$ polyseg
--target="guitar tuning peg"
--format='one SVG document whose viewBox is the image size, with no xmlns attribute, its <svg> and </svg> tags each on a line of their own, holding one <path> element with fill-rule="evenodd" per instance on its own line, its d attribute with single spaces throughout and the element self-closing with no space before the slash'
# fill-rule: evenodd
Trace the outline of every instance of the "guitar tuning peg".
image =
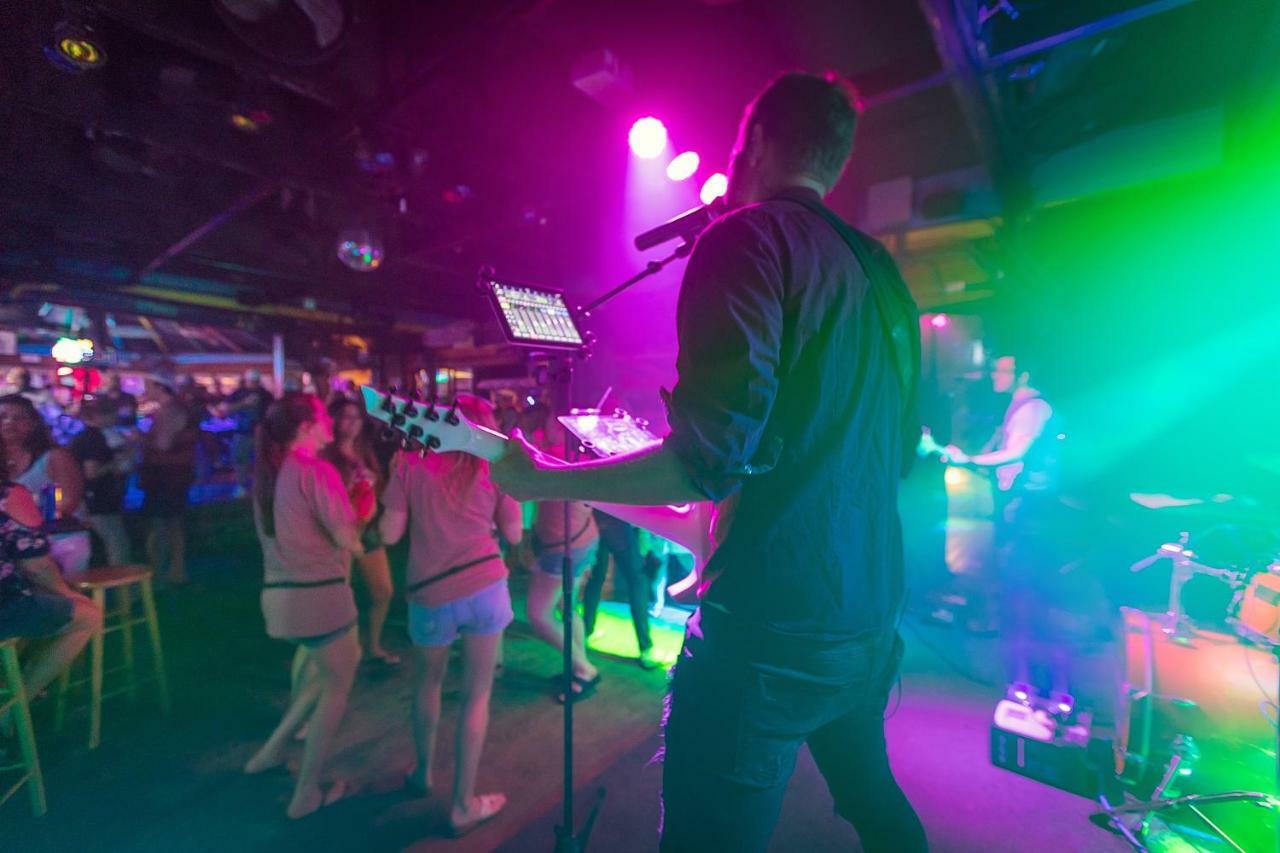
<svg viewBox="0 0 1280 853">
<path fill-rule="evenodd" d="M 445 416 L 445 421 L 452 425 L 457 425 L 460 421 L 457 415 L 458 402 L 456 398 Z"/>
<path fill-rule="evenodd" d="M 388 386 L 387 392 L 389 395 L 393 395 L 398 394 L 399 390 L 398 386 L 393 384 Z"/>
<path fill-rule="evenodd" d="M 407 437 L 401 437 L 400 444 L 400 448 L 403 450 L 408 451 L 411 443 L 409 438 Z"/>
<path fill-rule="evenodd" d="M 384 398 L 379 408 L 384 412 L 390 413 L 394 412 L 395 407 L 392 399 L 390 395 L 384 396 Z"/>
<path fill-rule="evenodd" d="M 424 416 L 429 421 L 433 422 L 439 420 L 439 415 L 436 409 L 436 402 L 434 398 L 429 402 Z"/>
<path fill-rule="evenodd" d="M 402 427 L 406 422 L 406 418 L 404 414 L 398 413 L 392 416 L 391 422 L 394 427 Z"/>
<path fill-rule="evenodd" d="M 430 436 L 425 443 L 427 449 L 431 450 L 435 450 L 439 448 L 441 444 L 440 439 L 436 436 Z"/>
<path fill-rule="evenodd" d="M 408 435 L 411 439 L 419 439 L 424 433 L 424 429 L 416 424 L 409 426 Z"/>
<path fill-rule="evenodd" d="M 417 410 L 413 404 L 412 400 L 406 402 L 405 406 L 402 410 L 402 414 L 407 417 L 415 417 L 417 414 Z"/>
</svg>

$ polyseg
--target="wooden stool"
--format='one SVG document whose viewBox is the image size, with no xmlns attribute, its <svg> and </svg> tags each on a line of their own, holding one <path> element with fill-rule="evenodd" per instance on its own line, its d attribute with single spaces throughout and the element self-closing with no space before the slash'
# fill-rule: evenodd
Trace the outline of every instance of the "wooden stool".
<svg viewBox="0 0 1280 853">
<path fill-rule="evenodd" d="M 146 623 L 151 646 L 155 679 L 163 712 L 167 715 L 171 709 L 160 634 L 153 597 L 152 571 L 142 564 L 93 568 L 68 580 L 71 584 L 90 596 L 103 613 L 103 628 L 91 637 L 89 648 L 90 674 L 88 681 L 90 688 L 90 726 L 89 749 L 97 748 L 100 742 L 102 699 L 125 693 L 135 700 L 138 680 L 134 664 L 133 627 Z M 122 632 L 124 664 L 104 673 L 104 650 L 106 634 Z M 60 676 L 58 697 L 55 712 L 55 730 L 61 730 L 64 718 L 67 694 L 72 687 L 84 684 L 85 680 L 70 682 L 70 667 Z M 104 676 L 118 672 L 125 673 L 125 687 L 103 693 Z M 140 587 L 144 616 L 134 617 L 132 588 Z M 117 606 L 109 611 L 106 606 L 106 590 L 114 590 Z"/>
<path fill-rule="evenodd" d="M 32 809 L 35 816 L 43 816 L 47 810 L 44 782 L 40 766 L 26 692 L 17 657 L 17 639 L 0 640 L 0 668 L 3 672 L 3 682 L 0 686 L 0 720 L 10 715 L 18 739 L 22 760 L 17 764 L 0 765 L 0 771 L 22 770 L 22 774 L 14 783 L 0 794 L 0 805 L 12 797 L 24 783 L 28 785 Z"/>
</svg>

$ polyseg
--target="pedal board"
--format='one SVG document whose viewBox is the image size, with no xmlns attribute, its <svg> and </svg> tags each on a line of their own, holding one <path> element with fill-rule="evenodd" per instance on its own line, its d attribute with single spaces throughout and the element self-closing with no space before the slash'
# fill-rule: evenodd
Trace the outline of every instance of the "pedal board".
<svg viewBox="0 0 1280 853">
<path fill-rule="evenodd" d="M 990 733 L 990 759 L 993 765 L 1062 790 L 1092 799 L 1099 795 L 1099 755 L 1104 763 L 1111 758 L 1108 742 L 1091 740 L 1091 722 L 1087 715 L 1081 715 L 1078 721 L 1068 725 L 1041 709 L 1007 699 L 998 705 Z"/>
</svg>

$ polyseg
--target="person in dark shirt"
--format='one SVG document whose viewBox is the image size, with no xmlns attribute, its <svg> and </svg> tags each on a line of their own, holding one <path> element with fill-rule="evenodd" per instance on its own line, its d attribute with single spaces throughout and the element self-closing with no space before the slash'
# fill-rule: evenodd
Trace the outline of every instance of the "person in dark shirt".
<svg viewBox="0 0 1280 853">
<path fill-rule="evenodd" d="M 896 507 L 897 489 L 921 434 L 912 407 L 919 368 L 919 315 L 884 247 L 844 225 L 821 204 L 849 160 L 857 101 L 848 85 L 831 75 L 786 74 L 774 80 L 747 109 L 732 159 L 725 213 L 698 238 L 682 282 L 677 312 L 679 382 L 668 398 L 671 433 L 659 448 L 574 466 L 556 467 L 520 440 L 491 468 L 495 482 L 515 497 L 643 504 L 719 501 L 718 548 L 706 569 L 713 580 L 690 624 L 673 676 L 665 737 L 663 850 L 766 850 L 800 746 L 806 742 L 829 785 L 838 813 L 854 825 L 866 850 L 919 851 L 928 847 L 919 819 L 893 778 L 885 750 L 883 716 L 902 647 L 896 628 L 904 596 L 901 529 Z"/>
<path fill-rule="evenodd" d="M 124 428 L 135 428 L 137 423 L 138 401 L 136 397 L 123 389 L 122 378 L 119 373 L 112 372 L 108 377 L 106 387 L 100 397 L 104 398 L 111 402 L 116 412 L 115 424 Z"/>
<path fill-rule="evenodd" d="M 73 438 L 69 450 L 84 469 L 86 484 L 86 503 L 89 527 L 102 539 L 109 565 L 124 565 L 131 562 L 129 540 L 122 514 L 127 474 L 131 466 L 131 449 L 120 434 L 114 430 L 118 415 L 117 405 L 110 398 L 102 397 L 84 402 L 80 412 L 85 428 Z"/>
<path fill-rule="evenodd" d="M 243 492 L 252 480 L 254 437 L 256 428 L 273 398 L 270 392 L 263 387 L 261 373 L 253 368 L 245 372 L 241 385 L 225 401 L 225 413 L 235 421 L 236 427 L 232 442 L 232 457 L 237 479 L 238 488 Z"/>
<path fill-rule="evenodd" d="M 185 556 L 186 540 L 185 519 L 189 490 L 195 479 L 195 454 L 201 431 L 190 410 L 178 397 L 178 383 L 171 374 L 153 374 L 148 377 L 146 395 L 148 402 L 157 405 L 151 414 L 151 426 L 142 439 L 139 481 L 144 493 L 143 512 L 151 521 L 147 544 L 150 563 L 158 577 L 167 564 L 166 581 L 172 585 L 186 584 Z"/>
</svg>

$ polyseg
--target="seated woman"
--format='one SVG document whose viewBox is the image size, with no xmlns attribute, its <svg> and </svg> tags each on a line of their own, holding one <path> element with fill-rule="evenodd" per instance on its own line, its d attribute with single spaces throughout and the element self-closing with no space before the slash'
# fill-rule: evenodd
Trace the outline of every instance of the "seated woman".
<svg viewBox="0 0 1280 853">
<path fill-rule="evenodd" d="M 46 487 L 53 487 L 58 495 L 55 510 L 57 519 L 78 519 L 83 517 L 84 479 L 80 466 L 70 452 L 56 444 L 48 426 L 32 402 L 19 393 L 0 397 L 0 444 L 3 448 L 6 461 L 6 469 L 0 478 L 23 486 L 32 496 L 39 496 Z M 56 533 L 50 536 L 50 552 L 54 560 L 64 574 L 75 574 L 88 568 L 90 560 L 90 539 L 88 531 L 83 529 Z"/>
<path fill-rule="evenodd" d="M 101 624 L 102 614 L 89 599 L 68 587 L 50 556 L 48 541 L 40 530 L 42 518 L 30 493 L 21 485 L 0 481 L 0 640 L 16 637 L 30 638 L 36 641 L 28 652 L 23 680 L 29 696 L 38 696 L 77 656 Z"/>
<path fill-rule="evenodd" d="M 327 792 L 321 789 L 322 774 L 345 710 L 360 658 L 360 647 L 356 631 L 357 612 L 349 581 L 352 557 L 364 554 L 359 541 L 359 519 L 337 470 L 319 454 L 333 439 L 332 420 L 316 396 L 293 391 L 271 404 L 259 426 L 253 504 L 258 535 L 263 550 L 265 581 L 261 599 L 268 635 L 297 645 L 292 669 L 294 685 L 289 707 L 268 740 L 245 765 L 245 773 L 256 774 L 284 765 L 286 748 L 297 731 L 308 726 L 303 757 L 287 815 L 299 819 L 343 797 L 346 782 L 336 780 Z M 365 521 L 372 515 L 372 500 L 363 507 Z"/>
</svg>

